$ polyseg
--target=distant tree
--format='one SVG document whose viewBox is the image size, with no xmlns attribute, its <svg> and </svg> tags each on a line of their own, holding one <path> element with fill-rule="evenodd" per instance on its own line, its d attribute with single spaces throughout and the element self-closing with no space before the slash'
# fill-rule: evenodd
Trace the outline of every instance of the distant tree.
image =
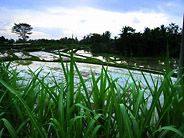
<svg viewBox="0 0 184 138">
<path fill-rule="evenodd" d="M 0 39 L 0 43 L 4 43 L 6 40 L 4 36 L 1 36 Z"/>
<path fill-rule="evenodd" d="M 180 30 L 181 32 L 181 28 L 179 28 L 179 26 L 174 23 L 172 23 L 168 25 L 170 26 L 168 28 L 167 26 L 167 31 L 170 35 L 171 34 L 177 35 L 181 33 Z"/>
<path fill-rule="evenodd" d="M 17 34 L 20 36 L 17 36 L 23 39 L 23 41 L 25 41 L 30 37 L 28 35 L 32 34 L 31 30 L 34 28 L 30 27 L 32 26 L 26 23 L 22 23 L 16 24 L 16 22 L 12 28 L 12 32 Z"/>
<path fill-rule="evenodd" d="M 122 55 L 125 56 L 132 56 L 132 41 L 135 33 L 135 29 L 129 26 L 124 26 L 121 31 L 121 34 L 119 34 L 120 36 L 120 42 L 118 48 L 121 52 Z"/>
<path fill-rule="evenodd" d="M 174 23 L 172 23 L 167 27 L 167 31 L 166 29 L 168 36 L 168 42 L 170 49 L 169 49 L 170 51 L 169 52 L 171 56 L 178 56 L 175 54 L 178 54 L 179 56 L 181 44 L 181 28 L 179 28 L 179 26 Z"/>
<path fill-rule="evenodd" d="M 169 49 L 170 57 L 176 57 L 179 55 L 179 51 L 181 43 L 181 32 L 179 26 L 173 23 L 171 23 L 168 27 L 163 25 L 160 26 L 152 29 L 148 28 L 149 27 L 145 28 L 144 32 L 136 32 L 135 29 L 129 26 L 124 26 L 120 31 L 122 32 L 118 35 L 121 37 L 116 37 L 113 39 L 111 38 L 111 34 L 108 30 L 102 34 L 95 34 L 97 33 L 90 34 L 84 37 L 79 43 L 80 44 L 90 45 L 91 51 L 91 52 L 96 53 L 112 53 L 121 55 L 127 57 L 165 57 L 167 45 L 169 46 Z"/>
<path fill-rule="evenodd" d="M 106 41 L 110 40 L 111 34 L 109 31 L 106 31 L 105 34 L 104 32 L 102 36 L 104 37 L 104 41 Z"/>
<path fill-rule="evenodd" d="M 127 37 L 135 33 L 135 29 L 129 26 L 125 26 L 121 29 L 123 30 L 119 30 L 121 31 L 120 37 Z"/>
<path fill-rule="evenodd" d="M 8 42 L 9 44 L 13 44 L 15 42 L 14 39 L 12 39 L 8 40 Z"/>
</svg>

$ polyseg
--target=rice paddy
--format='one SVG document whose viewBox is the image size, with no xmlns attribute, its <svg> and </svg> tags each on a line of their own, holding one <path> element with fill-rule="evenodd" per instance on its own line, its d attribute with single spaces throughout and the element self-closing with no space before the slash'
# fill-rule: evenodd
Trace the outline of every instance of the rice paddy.
<svg viewBox="0 0 184 138">
<path fill-rule="evenodd" d="M 126 76 L 114 75 L 118 72 L 123 75 L 123 71 L 109 67 L 101 66 L 98 71 L 92 68 L 87 70 L 84 64 L 80 65 L 75 61 L 73 51 L 69 56 L 70 60 L 69 63 L 63 62 L 62 54 L 59 53 L 60 66 L 50 66 L 51 71 L 46 72 L 45 67 L 48 68 L 47 63 L 39 68 L 31 68 L 31 63 L 27 73 L 31 77 L 28 80 L 24 70 L 12 67 L 12 63 L 7 63 L 1 62 L 0 67 L 0 90 L 1 94 L 0 99 L 0 137 L 87 137 L 102 137 L 139 138 L 150 137 L 148 138 L 167 137 L 174 137 L 172 138 L 184 137 L 184 108 L 183 110 L 184 101 L 183 97 L 184 85 L 178 80 L 172 78 L 172 76 L 177 70 L 170 70 L 162 71 L 162 75 L 155 77 L 155 74 L 144 73 L 140 67 L 139 77 L 135 77 L 136 71 L 127 70 Z M 61 70 L 59 75 L 54 75 L 56 71 Z M 165 66 L 169 66 L 168 61 Z M 82 66 L 83 70 L 79 67 Z"/>
</svg>

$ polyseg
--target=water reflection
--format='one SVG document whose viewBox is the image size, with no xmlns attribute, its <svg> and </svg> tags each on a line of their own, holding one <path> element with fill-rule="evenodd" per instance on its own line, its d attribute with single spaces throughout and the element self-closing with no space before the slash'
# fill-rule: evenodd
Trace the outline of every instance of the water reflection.
<svg viewBox="0 0 184 138">
<path fill-rule="evenodd" d="M 43 62 L 33 61 L 32 64 L 28 65 L 29 66 L 22 65 L 18 65 L 17 68 L 19 70 L 24 70 L 24 72 L 21 77 L 26 77 L 24 78 L 28 79 L 30 78 L 30 74 L 28 73 L 28 69 L 29 67 L 32 71 L 36 71 L 38 68 L 43 67 L 43 70 L 40 75 L 43 76 L 44 76 L 50 73 L 50 78 L 53 74 L 55 76 L 56 80 L 60 81 L 63 76 L 64 78 L 62 69 L 60 63 L 50 62 Z M 132 83 L 132 79 L 130 77 L 129 71 L 126 69 L 114 67 L 108 67 L 108 74 L 113 78 L 111 79 L 116 79 L 118 76 L 120 79 L 118 81 L 119 84 L 123 86 L 124 86 L 127 80 L 129 84 Z M 101 65 L 97 65 L 84 63 L 77 63 L 77 66 L 82 75 L 85 80 L 91 77 L 91 69 L 97 78 L 100 75 L 102 66 Z M 142 86 L 144 89 L 147 85 L 140 71 L 131 70 L 135 80 L 140 81 L 141 81 Z M 148 82 L 149 82 L 152 87 L 154 86 L 153 82 L 151 78 L 150 73 L 144 73 Z M 162 77 L 162 75 L 156 74 L 151 74 L 155 82 L 161 79 Z M 75 76 L 76 82 L 79 82 L 79 78 L 78 77 L 77 72 L 75 72 Z M 174 82 L 175 80 L 176 82 L 176 78 L 172 78 Z M 15 62 L 14 64 L 16 64 Z"/>
</svg>

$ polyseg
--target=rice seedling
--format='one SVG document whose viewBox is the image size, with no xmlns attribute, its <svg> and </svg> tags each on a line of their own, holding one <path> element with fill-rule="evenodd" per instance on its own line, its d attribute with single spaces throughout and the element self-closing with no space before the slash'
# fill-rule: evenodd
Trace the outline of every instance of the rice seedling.
<svg viewBox="0 0 184 138">
<path fill-rule="evenodd" d="M 0 63 L 0 94 L 0 137 L 75 137 L 105 137 L 109 138 L 113 137 L 128 138 L 142 138 L 146 137 L 153 138 L 161 137 L 159 138 L 174 137 L 172 138 L 184 137 L 184 111 L 183 107 L 184 103 L 182 88 L 178 93 L 178 88 L 183 87 L 180 83 L 181 77 L 174 83 L 171 78 L 174 71 L 163 70 L 163 79 L 155 81 L 149 82 L 148 81 L 142 70 L 141 72 L 148 87 L 142 89 L 142 82 L 135 79 L 131 71 L 130 71 L 130 76 L 126 81 L 125 85 L 123 87 L 118 81 L 121 77 L 114 79 L 108 74 L 108 69 L 102 66 L 101 73 L 98 77 L 91 70 L 91 78 L 84 80 L 73 57 L 73 52 L 72 50 L 70 65 L 67 62 L 65 66 L 60 54 L 61 64 L 65 79 L 60 82 L 57 82 L 53 75 L 52 81 L 55 83 L 51 86 L 46 75 L 41 78 L 39 76 L 43 69 L 40 68 L 34 72 L 30 70 L 29 71 L 33 78 L 24 87 L 23 83 L 24 79 L 22 79 L 22 83 L 17 83 L 20 79 L 16 70 L 10 68 L 10 63 Z M 75 83 L 74 71 L 79 76 L 80 82 L 75 86 L 74 81 Z M 154 87 L 150 87 L 150 83 L 154 83 Z M 87 87 L 87 82 L 90 82 L 91 85 Z M 131 78 L 131 83 L 128 82 Z"/>
</svg>

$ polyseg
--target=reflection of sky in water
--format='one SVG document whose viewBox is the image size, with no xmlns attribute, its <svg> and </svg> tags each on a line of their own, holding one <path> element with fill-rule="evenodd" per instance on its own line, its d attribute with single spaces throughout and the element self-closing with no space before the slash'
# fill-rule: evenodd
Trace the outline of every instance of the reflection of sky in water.
<svg viewBox="0 0 184 138">
<path fill-rule="evenodd" d="M 54 82 L 53 75 L 55 79 L 59 84 L 65 80 L 63 70 L 61 66 L 61 63 L 55 62 L 46 62 L 32 61 L 32 64 L 28 65 L 18 65 L 17 67 L 17 71 L 23 70 L 17 76 L 23 78 L 17 82 L 21 84 L 25 85 L 30 82 L 30 81 L 33 77 L 29 71 L 29 69 L 36 73 L 42 68 L 43 70 L 40 72 L 38 77 L 41 79 L 50 86 L 54 86 Z M 80 63 L 76 63 L 79 70 L 84 80 L 89 93 L 92 91 L 92 82 L 91 77 L 92 79 L 91 71 L 95 74 L 95 78 L 99 77 L 101 73 L 102 67 L 101 65 L 94 64 Z M 128 69 L 121 68 L 115 67 L 108 67 L 108 72 L 109 77 L 113 80 L 117 78 L 118 78 L 117 82 L 120 86 L 116 85 L 118 87 L 122 86 L 123 88 L 129 86 L 133 84 L 133 80 L 130 76 Z M 142 91 L 143 90 L 145 90 L 145 98 L 149 96 L 149 90 L 147 89 L 147 85 L 145 80 L 143 76 L 140 71 L 130 70 L 135 80 L 137 85 L 140 83 Z M 59 55 L 47 52 L 42 51 L 38 51 L 36 52 L 29 52 L 30 55 L 38 57 L 42 60 L 44 60 L 51 61 L 59 58 Z M 159 87 L 161 83 L 161 79 L 163 79 L 162 75 L 155 74 L 151 74 L 152 78 L 151 79 L 150 73 L 144 73 L 145 76 L 150 85 L 154 90 L 154 83 L 156 84 L 158 80 L 158 87 Z M 106 62 L 106 58 L 105 60 L 104 57 L 100 56 L 94 57 L 93 56 L 90 52 L 87 52 L 83 50 L 78 50 L 75 54 L 74 52 L 74 57 L 84 59 L 87 57 L 92 57 L 103 61 Z M 76 90 L 78 89 L 80 84 L 80 80 L 78 75 L 76 71 L 74 71 L 74 84 L 75 82 L 74 89 Z M 70 55 L 69 53 L 65 53 L 60 50 L 60 52 L 62 55 L 63 60 L 66 61 L 70 60 Z M 23 59 L 24 58 L 28 58 L 28 56 L 27 56 L 21 52 L 15 52 L 14 54 Z M 1 57 L 12 56 L 5 52 L 0 54 Z M 163 95 L 161 95 L 160 99 L 163 103 Z M 173 82 L 175 82 L 177 78 L 172 78 Z M 120 61 L 122 63 L 127 64 L 127 62 L 125 61 Z M 116 62 L 119 62 L 120 59 L 116 58 Z M 149 102 L 147 107 L 150 107 L 151 102 Z M 128 91 L 131 92 L 131 88 L 128 88 Z M 68 68 L 70 68 L 70 63 L 68 63 Z M 153 98 L 149 97 L 149 101 L 153 100 L 151 99 Z M 91 102 L 92 102 L 93 98 L 90 98 Z M 57 51 L 52 51 L 57 53 L 59 52 Z M 100 82 L 99 81 L 98 86 L 100 86 Z M 84 91 L 81 92 L 85 95 Z M 105 69 L 107 68 L 105 65 Z M 121 90 L 122 94 L 123 90 Z M 64 65 L 66 65 L 65 62 Z M 108 86 L 108 81 L 107 84 Z"/>
<path fill-rule="evenodd" d="M 50 62 L 45 62 L 33 61 L 33 63 L 27 66 L 21 65 L 17 66 L 17 70 L 19 71 L 22 70 L 24 71 L 19 74 L 19 78 L 20 77 L 26 78 L 23 80 L 23 84 L 26 85 L 32 77 L 29 71 L 28 70 L 28 66 L 33 72 L 37 72 L 40 70 L 37 70 L 38 68 L 43 67 L 43 70 L 40 72 L 39 77 L 41 79 L 44 78 L 44 81 L 50 84 L 50 86 L 53 86 L 54 84 L 52 75 L 53 76 L 54 76 L 57 82 L 59 83 L 63 81 L 64 79 L 64 74 L 60 63 Z M 117 82 L 117 83 L 123 87 L 127 84 L 126 83 L 127 81 L 129 86 L 133 82 L 132 78 L 131 78 L 128 70 L 126 69 L 114 67 L 108 67 L 108 73 L 110 77 L 110 78 L 114 79 L 119 78 Z M 100 75 L 102 67 L 101 65 L 90 64 L 84 63 L 77 63 L 77 66 L 84 80 L 89 80 L 87 79 L 91 78 L 91 70 L 92 70 L 96 78 Z M 140 71 L 131 71 L 135 80 L 137 84 L 141 81 L 141 86 L 143 90 L 147 87 L 147 85 Z M 152 74 L 153 79 L 154 83 L 159 82 L 159 86 L 161 81 L 162 76 L 157 74 Z M 153 89 L 154 85 L 151 79 L 150 74 L 151 73 L 144 73 L 145 76 L 149 84 Z M 74 80 L 75 86 L 75 91 L 78 87 L 78 83 L 79 85 L 80 80 L 76 71 L 75 72 Z M 91 87 L 92 81 L 90 80 L 85 83 L 87 87 L 89 92 L 91 91 Z M 149 92 L 149 90 L 146 90 L 145 97 L 147 97 Z M 176 78 L 172 78 L 173 82 L 177 81 L 176 80 Z M 163 94 L 160 98 L 162 100 L 163 98 Z M 22 80 L 18 82 L 22 84 Z M 149 98 L 149 101 L 153 99 L 151 98 Z M 70 64 L 68 64 L 68 67 L 70 67 Z M 47 75 L 48 75 L 45 79 L 44 77 Z M 150 104 L 150 102 L 148 105 L 149 108 Z M 100 87 L 100 82 L 98 84 Z"/>
<path fill-rule="evenodd" d="M 63 77 L 63 72 L 60 63 L 48 62 L 43 62 L 33 61 L 33 63 L 27 66 L 20 65 L 16 68 L 19 70 L 23 70 L 21 69 L 28 70 L 28 66 L 33 72 L 37 70 L 38 68 L 43 66 L 43 71 L 39 74 L 44 76 L 49 73 L 50 73 L 49 76 L 52 76 L 52 74 L 57 78 L 55 79 L 60 79 L 62 75 L 62 79 Z M 108 67 L 108 74 L 114 79 L 118 77 L 120 78 L 118 81 L 119 84 L 123 86 L 128 78 L 129 78 L 129 83 L 133 82 L 132 81 L 128 70 L 126 69 L 114 67 Z M 84 63 L 77 63 L 77 66 L 84 79 L 89 79 L 87 78 L 91 77 L 91 69 L 95 75 L 98 76 L 100 75 L 101 71 L 101 65 L 90 64 Z M 141 81 L 144 88 L 147 86 L 147 85 L 140 71 L 131 71 L 135 80 L 137 81 Z M 153 88 L 153 84 L 151 78 L 150 73 L 144 73 L 145 77 Z M 152 74 L 153 79 L 155 83 L 162 78 L 162 76 L 157 74 Z M 75 73 L 75 78 L 78 78 L 78 76 L 76 72 Z M 27 73 L 25 71 L 25 75 L 21 74 L 26 77 Z M 176 78 L 173 78 L 173 81 L 176 81 Z"/>
<path fill-rule="evenodd" d="M 83 56 L 92 57 L 94 56 L 91 54 L 91 53 L 84 50 L 79 50 L 75 53 Z"/>
<path fill-rule="evenodd" d="M 41 62 L 33 61 L 33 63 L 31 64 L 27 67 L 27 66 L 19 65 L 18 68 L 20 70 L 25 69 L 23 70 L 28 70 L 28 67 L 29 67 L 32 71 L 34 71 L 39 68 L 39 67 L 44 66 L 43 70 L 40 74 L 41 77 L 41 75 L 43 76 L 49 73 L 50 72 L 49 76 L 55 76 L 56 80 L 61 80 L 61 77 L 63 80 L 63 75 L 60 63 L 48 62 Z M 128 70 L 126 69 L 114 67 L 108 67 L 108 74 L 113 78 L 111 79 L 115 79 L 119 77 L 118 83 L 123 86 L 125 85 L 127 78 L 129 83 L 129 85 L 132 81 L 132 78 L 131 78 Z M 91 71 L 89 70 L 92 70 L 96 77 L 100 75 L 101 69 L 101 65 L 91 64 L 81 63 L 77 63 L 77 65 L 84 79 L 87 79 L 91 77 Z M 60 57 L 58 55 L 51 53 L 42 51 L 39 51 L 35 52 L 29 52 L 30 55 L 36 56 L 40 58 L 42 60 L 52 60 L 57 59 Z M 136 81 L 141 81 L 142 84 L 141 84 L 143 88 L 146 88 L 147 85 L 140 71 L 131 71 Z M 153 82 L 160 81 L 161 75 L 153 74 L 152 73 L 153 81 L 151 80 L 150 73 L 144 73 L 151 87 L 155 86 L 154 85 Z M 91 57 L 92 57 L 92 54 L 89 52 L 82 50 L 78 50 L 74 55 L 75 57 L 80 58 L 86 58 L 82 56 Z M 26 71 L 24 72 L 23 72 L 19 75 L 24 76 L 27 81 L 30 77 L 29 73 Z M 69 53 L 65 53 L 61 52 L 64 56 L 62 56 L 63 60 L 69 60 Z M 26 57 L 27 59 L 26 55 L 21 52 L 15 52 L 15 56 L 16 55 L 19 57 Z M 104 60 L 102 56 L 97 56 L 99 57 L 93 57 L 102 60 Z M 78 76 L 79 75 L 75 74 L 76 82 L 78 82 Z M 6 55 L 0 54 L 3 56 L 5 56 Z M 173 78 L 174 81 L 177 79 Z M 58 52 L 56 51 L 55 51 L 53 52 Z M 6 53 L 5 53 L 3 54 L 8 54 Z"/>
<path fill-rule="evenodd" d="M 59 58 L 59 55 L 54 54 L 42 51 L 39 51 L 35 52 L 29 52 L 30 55 L 39 57 L 41 61 L 42 60 L 49 60 L 47 61 L 51 60 L 54 60 Z"/>
<path fill-rule="evenodd" d="M 17 57 L 18 55 L 18 58 L 22 58 L 23 59 L 27 58 L 31 58 L 31 56 L 28 56 L 21 52 L 16 52 L 14 53 Z"/>
</svg>

